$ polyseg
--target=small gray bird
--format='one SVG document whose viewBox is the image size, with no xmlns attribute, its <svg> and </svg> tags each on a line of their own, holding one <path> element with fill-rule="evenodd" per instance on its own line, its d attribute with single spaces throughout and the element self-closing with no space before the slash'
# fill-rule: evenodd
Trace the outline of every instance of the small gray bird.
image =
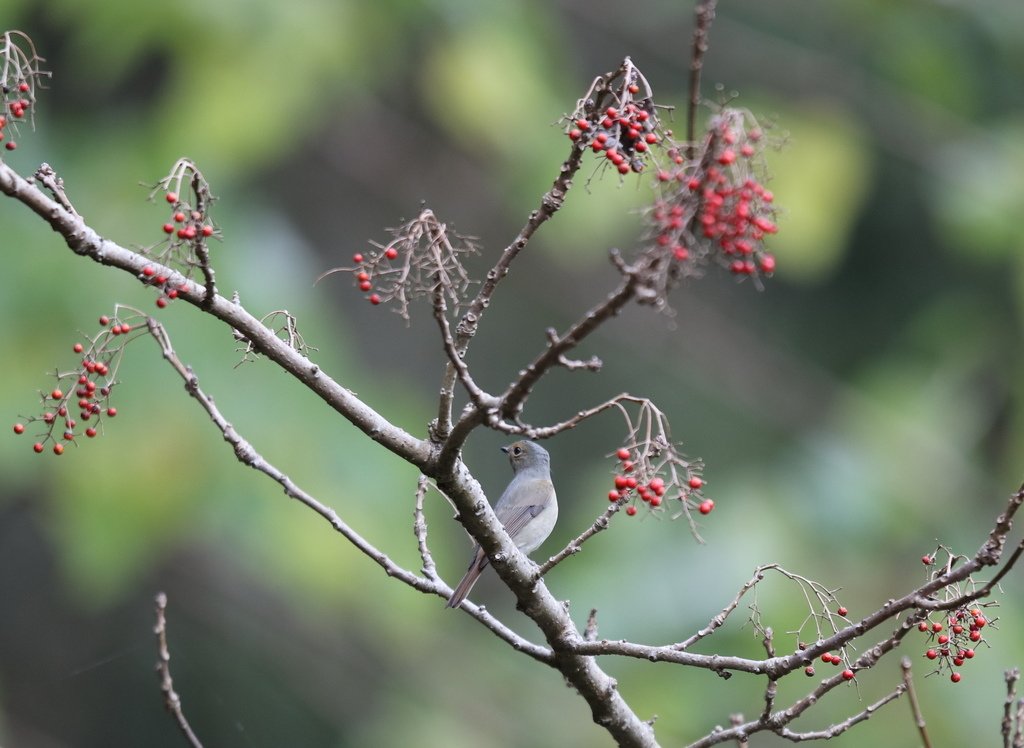
<svg viewBox="0 0 1024 748">
<path fill-rule="evenodd" d="M 495 514 L 519 549 L 526 555 L 538 548 L 550 534 L 556 522 L 558 511 L 556 495 L 550 474 L 550 459 L 547 451 L 533 441 L 521 440 L 501 448 L 509 457 L 514 476 L 494 507 Z M 477 543 L 467 572 L 455 589 L 445 607 L 458 608 L 490 561 Z"/>
</svg>

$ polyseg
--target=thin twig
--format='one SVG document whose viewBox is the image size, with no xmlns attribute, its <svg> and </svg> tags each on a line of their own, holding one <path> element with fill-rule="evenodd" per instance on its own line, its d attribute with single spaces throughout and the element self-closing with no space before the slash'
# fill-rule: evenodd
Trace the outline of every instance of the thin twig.
<svg viewBox="0 0 1024 748">
<path fill-rule="evenodd" d="M 715 16 L 715 7 L 718 0 L 704 0 L 695 7 L 695 22 L 690 66 L 689 91 L 689 99 L 687 109 L 687 122 L 686 139 L 687 143 L 686 156 L 687 160 L 693 160 L 694 156 L 696 123 L 696 112 L 701 102 L 700 87 L 700 80 L 703 67 L 703 59 L 708 47 L 708 39 L 710 28 Z"/>
<path fill-rule="evenodd" d="M 574 177 L 580 166 L 584 147 L 580 144 L 574 146 L 569 156 L 561 166 L 558 175 L 547 193 L 541 198 L 540 206 L 531 213 L 526 223 L 513 240 L 503 251 L 495 265 L 489 270 L 479 291 L 463 315 L 458 326 L 457 348 L 463 353 L 477 330 L 481 318 L 488 307 L 498 284 L 508 273 L 511 264 L 528 243 L 536 231 L 561 208 L 568 192 L 572 186 Z"/>
<path fill-rule="evenodd" d="M 1007 691 L 1004 707 L 1004 714 L 1001 727 L 1004 748 L 1016 748 L 1020 745 L 1022 738 L 1022 722 L 1020 718 L 1021 709 L 1024 704 L 1024 699 L 1018 701 L 1016 689 L 1021 673 L 1020 668 L 1012 668 L 1004 673 Z"/>
<path fill-rule="evenodd" d="M 878 710 L 900 697 L 905 690 L 905 684 L 900 684 L 891 692 L 860 712 L 842 721 L 831 725 L 825 729 L 816 731 L 798 732 L 785 728 L 778 730 L 777 734 L 793 742 L 799 742 L 813 740 L 828 740 L 845 732 L 854 726 L 872 717 Z"/>
<path fill-rule="evenodd" d="M 563 334 L 550 337 L 546 348 L 533 362 L 529 364 L 501 396 L 500 414 L 504 418 L 517 421 L 528 397 L 533 388 L 542 376 L 604 322 L 619 313 L 624 306 L 635 296 L 637 288 L 635 275 L 627 274 L 622 280 L 618 288 L 609 294 L 606 299 L 591 309 Z"/>
<path fill-rule="evenodd" d="M 427 540 L 427 525 L 423 509 L 425 496 L 430 486 L 428 478 L 421 474 L 418 480 L 415 496 L 414 517 L 414 523 L 413 528 L 422 562 L 422 570 L 425 577 L 432 581 L 438 581 L 436 566 L 428 547 Z"/>
<path fill-rule="evenodd" d="M 449 362 L 454 368 L 458 378 L 462 384 L 474 405 L 482 412 L 487 412 L 494 409 L 497 404 L 497 398 L 485 392 L 475 383 L 463 358 L 464 352 L 459 350 L 451 332 L 450 325 L 447 316 L 447 306 L 441 285 L 439 283 L 433 296 L 433 312 L 441 333 L 442 341 Z M 447 398 L 450 406 L 450 399 L 442 392 L 442 403 Z"/>
<path fill-rule="evenodd" d="M 577 537 L 569 542 L 564 548 L 539 567 L 536 573 L 538 579 L 544 576 L 555 566 L 569 556 L 581 552 L 583 543 L 590 538 L 609 527 L 611 517 L 622 508 L 622 503 L 616 502 L 609 505 L 607 509 L 597 518 L 593 524 Z"/>
<path fill-rule="evenodd" d="M 909 657 L 903 656 L 900 663 L 902 672 L 903 683 L 908 695 L 908 699 L 913 719 L 921 738 L 923 748 L 931 748 L 931 743 L 928 734 L 925 719 L 918 700 L 912 677 L 912 664 Z"/>
<path fill-rule="evenodd" d="M 202 745 L 189 724 L 183 712 L 180 697 L 174 689 L 169 666 L 170 655 L 166 631 L 166 617 L 167 597 L 164 592 L 159 592 L 155 597 L 156 611 L 156 623 L 154 631 L 157 638 L 158 652 L 158 660 L 156 669 L 160 676 L 161 690 L 164 696 L 164 703 L 166 708 L 174 717 L 180 729 L 193 748 L 202 748 Z"/>
</svg>

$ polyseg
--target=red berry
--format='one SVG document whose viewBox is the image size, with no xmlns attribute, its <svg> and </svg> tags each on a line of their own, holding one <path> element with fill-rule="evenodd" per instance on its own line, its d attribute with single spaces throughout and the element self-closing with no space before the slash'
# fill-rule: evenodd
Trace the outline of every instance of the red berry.
<svg viewBox="0 0 1024 748">
<path fill-rule="evenodd" d="M 178 297 L 179 293 L 178 289 L 171 289 L 167 290 L 166 294 L 168 299 L 174 299 Z"/>
<path fill-rule="evenodd" d="M 694 476 L 689 479 L 688 484 L 691 489 L 697 490 L 701 488 L 704 482 L 699 476 Z"/>
<path fill-rule="evenodd" d="M 717 159 L 718 163 L 723 165 L 727 165 L 731 164 L 735 161 L 736 157 L 735 152 L 731 149 L 724 149 Z"/>
<path fill-rule="evenodd" d="M 809 665 L 804 670 L 805 674 L 809 677 L 814 677 L 815 673 L 814 667 Z"/>
<path fill-rule="evenodd" d="M 918 630 L 922 632 L 924 632 L 928 631 L 929 627 L 927 622 L 925 621 L 921 621 L 918 625 Z"/>
<path fill-rule="evenodd" d="M 618 501 L 621 497 L 618 491 L 613 490 L 608 492 L 608 501 L 613 502 Z"/>
<path fill-rule="evenodd" d="M 38 442 L 33 445 L 33 450 L 37 453 L 41 453 L 44 449 L 44 445 Z"/>
<path fill-rule="evenodd" d="M 109 322 L 109 318 L 105 315 L 104 315 L 100 317 L 98 321 L 101 326 L 105 326 L 110 323 Z"/>
<path fill-rule="evenodd" d="M 398 255 L 398 251 L 393 247 L 388 247 L 384 253 L 386 258 L 390 260 L 395 259 Z"/>
<path fill-rule="evenodd" d="M 949 636 L 945 634 L 941 634 L 937 639 L 937 640 L 940 645 L 944 645 L 948 643 L 949 641 Z"/>
<path fill-rule="evenodd" d="M 180 223 L 185 220 L 186 216 L 184 212 L 179 211 L 174 213 L 173 218 L 174 222 Z"/>
<path fill-rule="evenodd" d="M 206 238 L 214 234 L 214 228 L 210 225 L 204 225 L 201 230 L 202 235 Z"/>
<path fill-rule="evenodd" d="M 165 223 L 162 228 L 165 233 L 170 234 L 174 232 L 175 228 L 173 224 L 169 223 Z"/>
<path fill-rule="evenodd" d="M 175 192 L 168 192 L 165 197 L 166 201 L 171 204 L 178 203 L 178 194 Z"/>
<path fill-rule="evenodd" d="M 759 266 L 762 273 L 769 274 L 774 273 L 776 266 L 776 261 L 773 255 L 769 254 L 764 254 L 759 259 Z"/>
<path fill-rule="evenodd" d="M 154 275 L 155 271 L 152 267 L 147 266 L 142 269 L 142 275 L 147 276 L 145 277 L 150 277 Z"/>
<path fill-rule="evenodd" d="M 631 94 L 635 94 L 639 92 L 639 86 L 636 84 L 630 84 L 627 88 L 627 89 Z"/>
<path fill-rule="evenodd" d="M 831 663 L 832 659 L 832 657 L 831 653 L 827 652 L 826 652 L 821 655 L 821 660 L 826 663 Z"/>
<path fill-rule="evenodd" d="M 621 490 L 627 488 L 628 484 L 628 481 L 626 477 L 621 475 L 616 475 L 614 478 L 614 484 L 617 489 Z"/>
<path fill-rule="evenodd" d="M 21 92 L 27 92 L 31 89 L 28 83 L 24 81 L 19 83 L 18 90 Z"/>
<path fill-rule="evenodd" d="M 622 461 L 628 460 L 630 456 L 629 450 L 625 448 L 620 448 L 616 453 L 616 457 Z"/>
<path fill-rule="evenodd" d="M 381 302 L 381 297 L 375 293 L 370 295 L 369 300 L 372 305 L 379 305 Z"/>
<path fill-rule="evenodd" d="M 59 400 L 63 397 L 63 393 L 59 388 L 55 388 L 51 393 L 51 398 L 55 400 Z"/>
<path fill-rule="evenodd" d="M 942 623 L 936 622 L 932 624 L 932 630 L 937 633 L 937 632 L 942 631 L 943 627 Z"/>
<path fill-rule="evenodd" d="M 19 435 L 23 433 L 25 429 L 24 425 L 20 423 L 16 423 L 13 427 L 14 433 Z"/>
<path fill-rule="evenodd" d="M 588 120 L 581 118 L 576 121 L 576 126 L 580 129 L 585 131 L 590 129 L 590 124 Z"/>
<path fill-rule="evenodd" d="M 568 136 L 569 138 L 574 141 L 578 140 L 581 137 L 582 133 L 579 129 L 569 129 Z"/>
<path fill-rule="evenodd" d="M 975 650 L 969 648 L 965 650 L 963 654 L 966 659 L 972 659 L 975 655 Z"/>
<path fill-rule="evenodd" d="M 938 652 L 934 649 L 928 649 L 925 654 L 928 659 L 933 660 L 938 657 Z"/>
<path fill-rule="evenodd" d="M 980 641 L 982 637 L 980 630 L 972 630 L 969 635 L 970 640 L 974 642 Z"/>
<path fill-rule="evenodd" d="M 714 507 L 714 501 L 710 499 L 706 499 L 701 502 L 698 508 L 701 514 L 706 515 L 710 513 Z"/>
<path fill-rule="evenodd" d="M 962 678 L 961 674 L 959 672 L 955 672 L 951 674 L 950 679 L 953 683 L 959 683 Z"/>
<path fill-rule="evenodd" d="M 166 298 L 161 296 L 156 299 L 155 303 L 157 307 L 162 309 L 166 307 L 168 302 Z"/>
<path fill-rule="evenodd" d="M 8 151 L 12 151 L 16 149 L 18 147 L 17 146 L 16 142 L 12 141 L 7 141 L 9 142 L 5 143 L 5 147 Z"/>
<path fill-rule="evenodd" d="M 636 515 L 637 511 L 636 507 L 631 505 L 632 506 L 627 507 L 625 511 L 628 516 L 632 516 Z"/>
<path fill-rule="evenodd" d="M 840 606 L 837 610 L 837 614 L 844 617 L 848 614 L 848 610 L 845 606 Z"/>
<path fill-rule="evenodd" d="M 132 330 L 131 326 L 127 323 L 122 323 L 120 327 L 122 334 L 126 334 Z M 105 371 L 102 373 L 106 373 Z"/>
<path fill-rule="evenodd" d="M 65 447 L 60 443 L 56 443 L 53 447 L 53 451 L 55 455 L 59 455 L 63 453 Z"/>
<path fill-rule="evenodd" d="M 855 675 L 852 669 L 847 669 L 842 672 L 843 679 L 848 681 L 854 679 Z"/>
<path fill-rule="evenodd" d="M 364 292 L 369 291 L 372 286 L 371 282 L 368 280 L 364 280 L 359 283 L 359 289 Z"/>
<path fill-rule="evenodd" d="M 363 255 L 361 253 L 357 253 L 353 255 L 353 261 L 358 264 L 359 264 L 363 263 L 364 259 Z"/>
<path fill-rule="evenodd" d="M 627 460 L 622 462 L 622 470 L 625 472 L 632 472 L 634 469 L 634 464 L 631 460 Z"/>
<path fill-rule="evenodd" d="M 73 351 L 76 353 L 82 353 L 84 349 L 84 348 L 81 343 L 76 343 L 73 347 Z"/>
<path fill-rule="evenodd" d="M 107 416 L 112 418 L 116 416 L 117 414 L 117 409 L 114 407 L 109 407 L 106 412 Z"/>
<path fill-rule="evenodd" d="M 96 436 L 97 432 L 95 428 L 91 427 L 90 427 L 85 430 L 86 437 L 92 438 Z"/>
<path fill-rule="evenodd" d="M 660 506 L 662 502 L 662 500 L 660 496 L 655 495 L 650 497 L 650 504 L 655 507 Z"/>
</svg>

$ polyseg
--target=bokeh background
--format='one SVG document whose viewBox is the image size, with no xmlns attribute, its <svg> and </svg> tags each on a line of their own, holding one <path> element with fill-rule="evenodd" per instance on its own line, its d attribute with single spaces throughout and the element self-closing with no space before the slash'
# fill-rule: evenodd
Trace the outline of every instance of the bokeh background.
<svg viewBox="0 0 1024 748">
<path fill-rule="evenodd" d="M 676 642 L 708 621 L 761 563 L 774 562 L 836 588 L 855 618 L 923 580 L 920 557 L 941 542 L 971 554 L 1024 474 L 1024 268 L 1020 221 L 1024 192 L 1024 10 L 1017 0 L 923 2 L 735 0 L 720 6 L 706 63 L 705 96 L 738 96 L 787 140 L 771 158 L 781 231 L 773 241 L 780 268 L 762 293 L 716 269 L 673 294 L 674 317 L 634 308 L 604 327 L 580 352 L 605 359 L 602 374 L 556 372 L 534 395 L 527 417 L 551 422 L 623 390 L 654 397 L 691 455 L 702 457 L 716 510 L 704 523 L 701 547 L 682 523 L 623 517 L 548 578 L 580 623 L 595 606 L 604 637 Z M 104 235 L 130 246 L 158 241 L 166 207 L 146 203 L 147 190 L 181 154 L 195 159 L 213 185 L 225 241 L 214 250 L 219 284 L 257 312 L 289 309 L 323 367 L 398 424 L 420 435 L 431 417 L 443 359 L 424 309 L 408 325 L 384 308 L 373 308 L 339 275 L 314 287 L 311 280 L 419 210 L 421 201 L 486 247 L 480 269 L 508 242 L 554 177 L 569 144 L 554 124 L 596 76 L 631 54 L 665 103 L 684 104 L 692 6 L 677 2 L 270 1 L 148 3 L 0 0 L 0 24 L 30 33 L 55 76 L 9 163 L 27 175 L 44 159 L 58 169 L 77 208 Z M 128 352 L 116 398 L 120 413 L 101 439 L 60 456 L 32 454 L 30 437 L 0 437 L 0 746 L 180 746 L 154 676 L 153 594 L 168 592 L 173 675 L 191 722 L 208 746 L 592 746 L 610 742 L 558 675 L 514 653 L 465 616 L 391 581 L 315 516 L 239 464 L 152 346 L 142 340 Z M 417 567 L 410 517 L 415 475 L 264 361 L 242 366 L 229 333 L 180 303 L 161 313 L 179 351 L 232 422 L 270 459 L 400 562 Z M 542 230 L 497 296 L 470 358 L 482 383 L 497 390 L 541 347 L 545 326 L 565 327 L 616 282 L 606 251 L 635 245 L 646 188 L 606 177 L 586 186 L 587 164 L 563 212 Z M 137 281 L 76 257 L 22 205 L 0 200 L 0 350 L 6 351 L 0 422 L 32 414 L 52 369 L 73 365 L 71 346 L 119 301 L 157 311 Z M 955 687 L 945 676 L 925 678 L 924 641 L 907 637 L 929 726 L 945 746 L 996 742 L 1007 667 L 1024 663 L 1021 569 L 999 593 L 1001 625 Z M 684 744 L 737 713 L 759 714 L 763 680 L 608 659 L 627 699 L 656 722 L 664 744 Z M 610 415 L 550 442 L 563 515 L 546 551 L 553 551 L 602 511 L 622 424 Z M 828 698 L 796 727 L 817 729 L 863 708 L 899 680 L 895 657 Z M 436 494 L 428 509 L 433 551 L 447 580 L 462 574 L 470 545 Z M 915 745 L 915 731 L 904 700 L 834 742 L 839 745 Z M 757 600 L 785 650 L 805 614 L 792 588 L 772 582 Z M 500 435 L 478 432 L 465 457 L 492 497 L 509 478 Z M 762 655 L 744 608 L 699 651 Z M 474 595 L 531 638 L 538 635 L 492 578 Z M 780 705 L 814 683 L 783 683 Z"/>
</svg>

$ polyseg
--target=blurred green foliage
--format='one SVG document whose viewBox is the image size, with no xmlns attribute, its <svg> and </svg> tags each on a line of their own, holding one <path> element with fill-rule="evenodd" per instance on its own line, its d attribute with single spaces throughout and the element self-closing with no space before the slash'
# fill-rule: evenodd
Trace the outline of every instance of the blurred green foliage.
<svg viewBox="0 0 1024 748">
<path fill-rule="evenodd" d="M 527 418 L 550 423 L 622 390 L 655 397 L 690 452 L 704 458 L 716 511 L 703 523 L 703 547 L 678 523 L 622 518 L 548 579 L 580 624 L 595 606 L 604 637 L 666 642 L 683 638 L 721 609 L 758 564 L 772 561 L 837 588 L 855 618 L 924 578 L 919 557 L 940 541 L 971 554 L 1004 498 L 1020 482 L 1024 455 L 1021 243 L 1024 17 L 1016 0 L 969 4 L 740 2 L 721 5 L 704 74 L 709 100 L 733 91 L 787 143 L 770 157 L 780 215 L 779 270 L 762 294 L 716 271 L 677 290 L 672 317 L 631 308 L 580 351 L 606 361 L 601 375 L 557 372 L 535 393 Z M 424 434 L 443 364 L 429 315 L 405 323 L 365 303 L 340 275 L 312 287 L 312 280 L 418 210 L 421 200 L 485 245 L 484 268 L 510 239 L 556 174 L 568 144 L 555 126 L 595 77 L 631 54 L 666 104 L 683 105 L 691 18 L 678 3 L 334 2 L 37 3 L 1 0 L 0 20 L 31 35 L 55 76 L 36 106 L 37 125 L 4 160 L 26 174 L 44 159 L 58 170 L 76 207 L 100 232 L 128 246 L 159 241 L 166 206 L 146 204 L 148 190 L 181 154 L 195 158 L 220 197 L 213 210 L 226 241 L 214 248 L 220 288 L 259 313 L 288 308 L 324 368 L 404 428 Z M 208 745 L 594 745 L 608 740 L 556 674 L 510 651 L 469 619 L 393 583 L 314 516 L 239 464 L 147 340 L 130 348 L 115 397 L 120 413 L 99 439 L 56 457 L 31 454 L 31 437 L 0 438 L 0 743 L 14 745 L 178 745 L 152 673 L 151 596 L 168 590 L 174 675 L 191 721 Z M 262 453 L 402 564 L 418 567 L 410 518 L 415 476 L 283 375 L 260 361 L 240 366 L 231 334 L 182 303 L 160 313 L 179 352 L 230 420 Z M 564 327 L 615 283 L 606 250 L 634 246 L 647 189 L 592 176 L 587 163 L 563 212 L 540 232 L 496 297 L 469 359 L 485 386 L 498 390 L 542 345 L 545 326 Z M 0 407 L 9 423 L 32 413 L 53 369 L 73 366 L 72 346 L 117 302 L 152 310 L 153 296 L 130 278 L 80 260 L 22 206 L 0 200 L 0 349 L 8 351 Z M 606 661 L 626 697 L 674 744 L 762 708 L 763 681 L 628 661 Z M 1004 622 L 955 688 L 942 677 L 916 679 L 930 726 L 953 745 L 995 732 L 1002 707 L 1002 669 L 1024 661 L 1018 626 L 1024 587 L 1015 573 L 999 595 Z M 549 443 L 564 514 L 547 551 L 576 534 L 600 512 L 622 426 L 609 415 Z M 813 730 L 863 708 L 898 681 L 895 660 L 822 703 L 800 728 Z M 446 579 L 460 575 L 470 547 L 442 498 L 429 497 L 431 546 Z M 835 743 L 910 745 L 916 733 L 898 702 Z M 772 580 L 757 601 L 787 649 L 804 615 L 790 588 Z M 490 493 L 508 480 L 498 435 L 481 433 L 464 456 Z M 759 656 L 762 650 L 742 611 L 699 650 Z M 492 579 L 479 585 L 478 597 L 530 638 L 538 636 Z M 903 646 L 925 672 L 920 641 Z"/>
</svg>

